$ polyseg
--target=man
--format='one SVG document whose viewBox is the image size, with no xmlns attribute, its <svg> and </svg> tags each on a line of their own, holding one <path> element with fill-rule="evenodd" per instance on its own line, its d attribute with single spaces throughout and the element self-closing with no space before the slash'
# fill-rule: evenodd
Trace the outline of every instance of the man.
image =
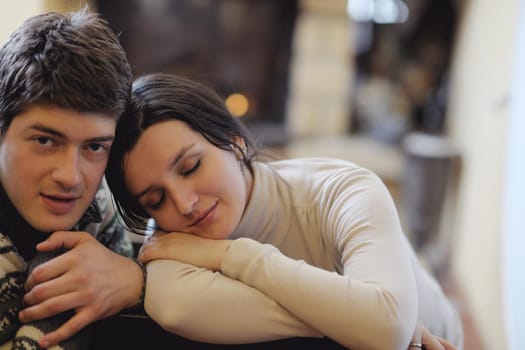
<svg viewBox="0 0 525 350">
<path fill-rule="evenodd" d="M 103 19 L 84 9 L 70 14 L 47 13 L 29 18 L 11 36 L 0 51 L 0 344 L 0 348 L 37 348 L 51 344 L 41 336 L 58 328 L 52 342 L 62 341 L 86 326 L 93 318 L 98 319 L 117 312 L 139 300 L 143 282 L 141 267 L 129 258 L 134 253 L 127 233 L 116 219 L 109 191 L 102 180 L 117 120 L 124 110 L 128 101 L 132 78 L 131 70 L 119 41 Z M 57 230 L 57 235 L 80 235 L 85 245 L 95 244 L 108 247 L 95 250 L 123 269 L 122 277 L 110 276 L 113 294 L 119 294 L 119 302 L 107 302 L 108 307 L 99 307 L 94 317 L 92 305 L 104 305 L 96 300 L 111 296 L 92 293 L 97 284 L 84 285 L 87 261 L 82 261 L 82 243 L 75 248 L 75 254 L 68 254 L 64 241 L 65 254 L 37 252 L 35 246 Z M 31 305 L 41 302 L 47 313 L 29 307 L 20 312 L 24 304 Z M 26 282 L 28 267 L 32 268 L 56 255 L 60 256 L 37 267 Z M 73 309 L 74 313 L 45 318 L 54 314 Z M 33 284 L 44 282 L 32 290 Z M 63 348 L 73 348 L 64 342 Z M 52 308 L 59 303 L 64 306 Z M 100 276 L 99 281 L 109 276 Z"/>
</svg>

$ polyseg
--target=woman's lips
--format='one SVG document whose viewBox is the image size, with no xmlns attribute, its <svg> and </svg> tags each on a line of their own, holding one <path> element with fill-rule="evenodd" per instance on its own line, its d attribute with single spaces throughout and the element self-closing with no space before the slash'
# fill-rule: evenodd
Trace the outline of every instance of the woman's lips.
<svg viewBox="0 0 525 350">
<path fill-rule="evenodd" d="M 215 210 L 218 204 L 218 202 L 216 202 L 209 208 L 193 222 L 190 226 L 190 227 L 195 226 L 200 226 L 200 227 L 209 225 L 213 220 Z"/>
</svg>

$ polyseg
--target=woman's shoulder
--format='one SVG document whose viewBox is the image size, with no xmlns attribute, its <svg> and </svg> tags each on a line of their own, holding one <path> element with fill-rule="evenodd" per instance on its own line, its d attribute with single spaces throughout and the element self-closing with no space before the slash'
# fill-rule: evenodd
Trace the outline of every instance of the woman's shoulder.
<svg viewBox="0 0 525 350">
<path fill-rule="evenodd" d="M 316 157 L 310 157 L 308 158 L 295 158 L 278 160 L 268 163 L 275 170 L 282 175 L 285 174 L 292 176 L 308 177 L 310 178 L 318 176 L 322 177 L 327 176 L 332 176 L 336 174 L 355 174 L 360 175 L 369 174 L 373 174 L 370 170 L 350 161 L 336 158 Z"/>
<path fill-rule="evenodd" d="M 320 193 L 324 193 L 327 188 L 333 188 L 327 192 L 340 191 L 358 186 L 365 188 L 374 187 L 380 182 L 378 176 L 370 170 L 359 165 L 346 160 L 331 158 L 298 158 L 278 160 L 267 164 L 273 173 L 278 175 L 288 186 L 301 193 L 309 193 L 317 197 Z"/>
</svg>

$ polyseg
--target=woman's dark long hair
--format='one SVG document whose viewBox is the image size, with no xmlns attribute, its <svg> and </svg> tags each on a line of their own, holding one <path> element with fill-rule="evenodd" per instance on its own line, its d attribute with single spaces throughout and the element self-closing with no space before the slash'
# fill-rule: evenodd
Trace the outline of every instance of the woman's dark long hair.
<svg viewBox="0 0 525 350">
<path fill-rule="evenodd" d="M 124 158 L 127 153 L 131 151 L 144 131 L 150 126 L 163 121 L 172 120 L 178 120 L 184 122 L 192 129 L 201 134 L 213 145 L 224 150 L 234 152 L 235 148 L 245 155 L 243 162 L 253 175 L 252 161 L 257 153 L 249 131 L 241 121 L 231 115 L 221 98 L 208 86 L 192 80 L 171 74 L 155 73 L 138 78 L 133 84 L 130 105 L 126 112 L 117 125 L 115 139 L 111 148 L 106 174 L 107 181 L 114 196 L 118 211 L 125 223 L 133 232 L 141 234 L 147 230 L 147 222 L 150 216 L 139 204 L 137 200 L 130 194 L 125 185 L 125 175 Z M 247 150 L 242 150 L 233 140 L 241 136 L 245 142 Z"/>
</svg>

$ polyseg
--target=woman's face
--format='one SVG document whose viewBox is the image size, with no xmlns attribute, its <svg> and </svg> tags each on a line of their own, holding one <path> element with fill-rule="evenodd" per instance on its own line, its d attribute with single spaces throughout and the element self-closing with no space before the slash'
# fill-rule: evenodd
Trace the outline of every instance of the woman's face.
<svg viewBox="0 0 525 350">
<path fill-rule="evenodd" d="M 131 194 L 136 197 L 141 205 L 156 221 L 162 230 L 169 232 L 175 231 L 195 234 L 206 238 L 221 239 L 227 238 L 233 233 L 239 222 L 250 196 L 252 180 L 248 170 L 242 171 L 237 153 L 222 150 L 210 143 L 199 133 L 192 130 L 186 123 L 175 119 L 154 124 L 145 130 L 134 147 L 124 159 L 126 172 L 125 183 Z"/>
</svg>

